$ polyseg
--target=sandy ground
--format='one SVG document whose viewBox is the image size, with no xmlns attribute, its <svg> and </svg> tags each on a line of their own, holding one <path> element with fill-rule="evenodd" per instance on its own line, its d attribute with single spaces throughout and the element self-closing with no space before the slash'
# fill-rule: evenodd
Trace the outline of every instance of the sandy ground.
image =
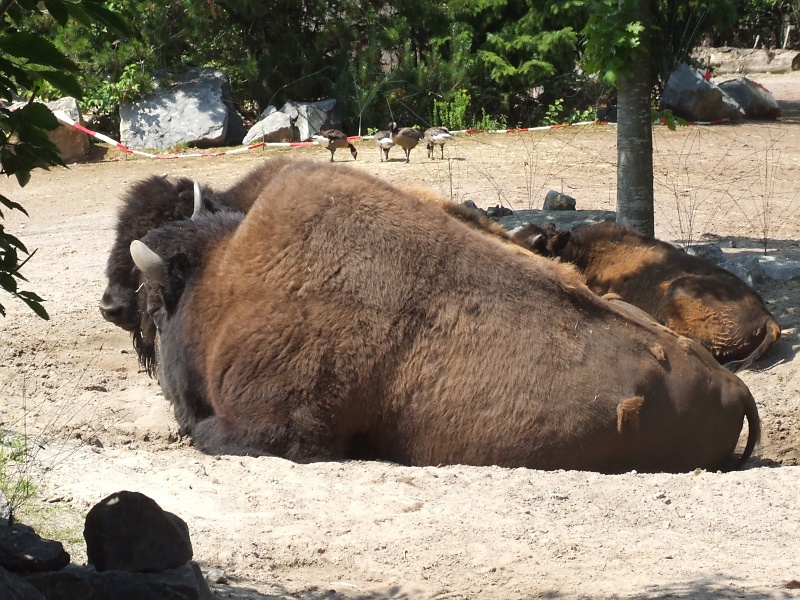
<svg viewBox="0 0 800 600">
<path fill-rule="evenodd" d="M 220 598 L 603 598 L 703 597 L 787 598 L 800 596 L 790 582 L 800 580 L 800 368 L 797 358 L 800 281 L 756 283 L 783 328 L 783 338 L 754 369 L 741 375 L 756 397 L 763 422 L 765 440 L 746 469 L 741 472 L 602 476 L 594 473 L 470 467 L 410 468 L 373 461 L 298 465 L 276 458 L 208 457 L 178 438 L 173 417 L 155 382 L 139 371 L 128 335 L 102 320 L 96 305 L 105 286 L 104 270 L 120 196 L 126 186 L 150 174 L 186 175 L 223 188 L 266 158 L 283 153 L 327 162 L 328 151 L 314 147 L 178 160 L 123 159 L 111 149 L 97 148 L 98 161 L 36 174 L 23 190 L 12 180 L 0 182 L 0 192 L 26 206 L 30 219 L 4 210 L 6 228 L 38 252 L 25 269 L 30 288 L 46 298 L 51 321 L 41 321 L 8 296 L 2 298 L 9 315 L 0 321 L 0 420 L 4 428 L 39 436 L 33 464 L 40 492 L 32 507 L 45 507 L 62 530 L 74 532 L 67 542 L 75 562 L 86 561 L 80 535 L 84 513 L 104 496 L 122 489 L 142 491 L 189 522 L 196 559 L 204 570 L 223 569 L 230 584 L 213 586 Z M 717 240 L 727 252 L 763 252 L 776 257 L 800 259 L 800 73 L 759 78 L 788 109 L 783 122 L 684 128 L 674 133 L 658 127 L 655 136 L 657 233 L 666 240 Z M 456 200 L 473 199 L 479 206 L 540 207 L 546 190 L 557 189 L 578 198 L 578 208 L 614 209 L 616 134 L 611 126 L 569 128 L 541 133 L 463 136 L 446 146 L 446 160 L 427 160 L 424 148 L 415 149 L 407 166 L 396 149 L 383 165 L 372 142 L 360 142 L 357 162 L 338 152 L 337 161 L 394 181 L 430 185 Z"/>
</svg>

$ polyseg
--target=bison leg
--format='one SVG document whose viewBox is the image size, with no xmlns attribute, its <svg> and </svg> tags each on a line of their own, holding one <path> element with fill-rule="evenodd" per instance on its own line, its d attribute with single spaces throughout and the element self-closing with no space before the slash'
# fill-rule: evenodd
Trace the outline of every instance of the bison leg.
<svg viewBox="0 0 800 600">
<path fill-rule="evenodd" d="M 206 454 L 222 454 L 246 456 L 270 456 L 271 454 L 262 450 L 244 445 L 231 441 L 230 436 L 222 429 L 219 418 L 214 416 L 205 419 L 197 423 L 194 427 L 192 432 L 192 436 L 194 444 L 199 450 Z"/>
<path fill-rule="evenodd" d="M 266 418 L 237 418 L 233 420 L 217 415 L 198 422 L 193 428 L 192 435 L 195 445 L 206 454 L 262 455 L 277 456 L 301 463 L 344 459 L 346 455 L 343 441 L 329 425 L 301 413 L 306 411 L 299 411 L 286 422 L 278 425 Z"/>
</svg>

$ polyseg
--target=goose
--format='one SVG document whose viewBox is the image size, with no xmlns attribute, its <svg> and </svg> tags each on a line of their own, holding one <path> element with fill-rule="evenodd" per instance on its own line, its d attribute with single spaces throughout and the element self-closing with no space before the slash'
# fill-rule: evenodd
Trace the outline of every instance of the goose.
<svg viewBox="0 0 800 600">
<path fill-rule="evenodd" d="M 379 153 L 381 162 L 384 162 L 384 158 L 388 162 L 389 149 L 395 145 L 391 138 L 391 132 L 388 130 L 383 130 L 375 133 L 374 136 L 375 142 L 379 149 Z"/>
<path fill-rule="evenodd" d="M 444 144 L 448 141 L 453 139 L 452 135 L 446 127 L 431 127 L 425 131 L 424 138 L 427 143 L 427 153 L 429 158 L 434 159 L 434 148 L 436 145 L 440 146 L 442 159 L 444 158 L 443 153 Z"/>
<path fill-rule="evenodd" d="M 388 127 L 391 133 L 391 140 L 397 145 L 404 149 L 406 157 L 406 163 L 410 162 L 409 157 L 410 151 L 417 146 L 423 137 L 423 133 L 411 127 L 398 127 L 395 122 L 389 122 Z"/>
<path fill-rule="evenodd" d="M 349 148 L 354 160 L 357 158 L 357 150 L 348 140 L 346 134 L 339 130 L 334 129 L 320 130 L 320 134 L 312 136 L 315 141 L 320 145 L 328 149 L 331 153 L 331 162 L 334 162 L 334 155 L 336 150 L 340 148 Z"/>
</svg>

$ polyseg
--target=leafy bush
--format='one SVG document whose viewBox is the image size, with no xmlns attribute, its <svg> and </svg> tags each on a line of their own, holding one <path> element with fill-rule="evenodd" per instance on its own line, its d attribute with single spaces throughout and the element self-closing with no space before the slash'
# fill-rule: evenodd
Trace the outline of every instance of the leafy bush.
<svg viewBox="0 0 800 600">
<path fill-rule="evenodd" d="M 432 122 L 434 126 L 444 126 L 455 131 L 467 129 L 467 122 L 466 117 L 470 104 L 471 99 L 466 89 L 460 89 L 455 92 L 451 101 L 438 100 L 434 100 Z"/>
<path fill-rule="evenodd" d="M 34 2 L 9 0 L 0 5 L 0 95 L 8 103 L 22 96 L 28 97 L 27 103 L 16 111 L 0 105 L 0 173 L 15 176 L 20 186 L 24 186 L 29 182 L 32 170 L 64 165 L 47 133 L 60 125 L 48 108 L 34 100 L 46 89 L 54 89 L 77 98 L 81 98 L 82 92 L 76 76 L 80 68 L 67 58 L 51 41 L 33 32 L 23 30 L 22 24 L 43 16 L 45 11 L 61 27 L 72 20 L 88 25 L 94 22 L 125 32 L 126 27 L 116 14 L 109 10 L 98 0 L 49 0 L 41 6 Z M 18 281 L 26 281 L 20 271 L 32 255 L 21 240 L 9 234 L 0 223 L 0 288 L 26 304 L 41 318 L 47 319 L 48 315 L 39 296 L 32 292 L 18 289 Z M 0 204 L 11 210 L 27 213 L 21 205 L 0 194 Z M 0 314 L 5 315 L 5 307 L 0 303 Z M 5 218 L 0 210 L 0 220 Z"/>
</svg>

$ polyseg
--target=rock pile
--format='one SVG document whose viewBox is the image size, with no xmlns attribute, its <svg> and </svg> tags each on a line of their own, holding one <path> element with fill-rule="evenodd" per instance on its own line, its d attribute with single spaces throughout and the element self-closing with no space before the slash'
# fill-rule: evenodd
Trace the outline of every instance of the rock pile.
<svg viewBox="0 0 800 600">
<path fill-rule="evenodd" d="M 163 511 L 151 498 L 136 492 L 121 491 L 107 497 L 92 508 L 86 516 L 84 532 L 89 566 L 71 565 L 69 556 L 60 542 L 43 539 L 28 526 L 14 522 L 10 509 L 0 511 L 9 517 L 0 519 L 0 589 L 8 600 L 52 600 L 66 598 L 73 600 L 89 600 L 99 598 L 114 598 L 118 600 L 143 600 L 155 598 L 172 598 L 178 600 L 211 600 L 215 598 L 207 584 L 198 565 L 192 561 L 192 548 L 188 527 L 177 515 Z M 9 505 L 0 494 L 0 507 Z"/>
</svg>

